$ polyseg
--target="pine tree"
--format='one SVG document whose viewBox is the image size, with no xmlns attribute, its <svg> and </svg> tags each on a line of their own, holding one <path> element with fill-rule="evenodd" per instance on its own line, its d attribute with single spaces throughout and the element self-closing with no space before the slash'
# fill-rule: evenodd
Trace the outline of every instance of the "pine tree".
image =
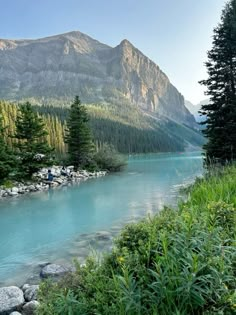
<svg viewBox="0 0 236 315">
<path fill-rule="evenodd" d="M 78 96 L 76 96 L 70 110 L 68 119 L 67 124 L 67 133 L 65 139 L 68 146 L 69 161 L 76 169 L 79 168 L 88 167 L 92 160 L 91 161 L 94 146 L 93 145 L 91 131 L 88 123 L 89 121 L 85 106 L 82 105 Z"/>
<path fill-rule="evenodd" d="M 21 176 L 29 178 L 42 167 L 50 165 L 52 163 L 51 156 L 52 150 L 49 146 L 46 141 L 46 137 L 47 133 L 42 119 L 33 109 L 30 103 L 28 102 L 20 106 L 17 117 L 16 122 L 16 132 L 14 138 L 18 139 L 18 141 L 15 145 L 19 157 L 20 165 L 20 172 Z"/>
<path fill-rule="evenodd" d="M 230 161 L 236 158 L 236 0 L 231 0 L 226 5 L 221 18 L 221 22 L 214 30 L 213 43 L 213 47 L 208 53 L 208 60 L 206 63 L 208 74 L 208 79 L 199 82 L 207 87 L 207 91 L 206 94 L 210 96 L 210 101 L 208 105 L 203 105 L 200 112 L 208 117 L 204 123 L 206 125 L 205 134 L 208 139 L 208 143 L 204 147 L 206 151 L 206 162 L 216 161 L 223 163 Z"/>
<path fill-rule="evenodd" d="M 1 182 L 8 177 L 11 172 L 16 168 L 17 161 L 13 153 L 8 147 L 5 141 L 5 133 L 6 129 L 7 128 L 3 127 L 3 119 L 1 115 L 0 117 L 0 182 Z"/>
</svg>

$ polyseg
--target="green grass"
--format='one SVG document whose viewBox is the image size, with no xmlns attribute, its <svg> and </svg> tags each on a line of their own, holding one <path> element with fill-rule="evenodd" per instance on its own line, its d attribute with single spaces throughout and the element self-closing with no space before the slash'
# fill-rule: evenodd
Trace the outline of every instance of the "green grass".
<svg viewBox="0 0 236 315">
<path fill-rule="evenodd" d="M 125 315 L 143 315 L 148 314 L 157 315 L 167 315 L 171 314 L 188 315 L 236 314 L 236 250 L 235 246 L 236 218 L 236 167 L 231 166 L 199 180 L 190 188 L 188 201 L 180 204 L 178 211 L 167 208 L 153 218 L 147 218 L 139 223 L 126 226 L 116 241 L 113 251 L 98 262 L 95 258 L 89 258 L 86 265 L 82 267 L 77 264 L 77 272 L 67 277 L 57 284 L 46 282 L 41 285 L 39 297 L 41 304 L 37 314 L 44 315 L 110 314 Z"/>
<path fill-rule="evenodd" d="M 205 178 L 198 180 L 194 185 L 192 189 L 190 189 L 191 197 L 187 205 L 190 206 L 196 206 L 199 208 L 206 206 L 210 202 L 216 202 L 223 201 L 227 203 L 231 203 L 236 204 L 236 166 L 231 166 L 233 167 L 229 167 L 214 169 L 205 176 Z"/>
</svg>

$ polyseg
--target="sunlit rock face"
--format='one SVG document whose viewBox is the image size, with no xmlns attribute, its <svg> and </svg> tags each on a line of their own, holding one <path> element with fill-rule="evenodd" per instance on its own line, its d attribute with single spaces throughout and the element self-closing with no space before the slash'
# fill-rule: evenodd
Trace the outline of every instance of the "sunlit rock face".
<svg viewBox="0 0 236 315">
<path fill-rule="evenodd" d="M 70 99 L 79 94 L 84 103 L 104 102 L 123 105 L 127 102 L 148 112 L 168 117 L 178 122 L 193 126 L 195 122 L 194 118 L 185 106 L 183 97 L 156 64 L 137 49 L 127 40 L 123 40 L 119 45 L 113 48 L 101 43 L 82 33 L 77 31 L 35 40 L 0 40 L 0 98 L 9 99 L 17 99 L 34 98 L 43 101 L 50 99 Z"/>
</svg>

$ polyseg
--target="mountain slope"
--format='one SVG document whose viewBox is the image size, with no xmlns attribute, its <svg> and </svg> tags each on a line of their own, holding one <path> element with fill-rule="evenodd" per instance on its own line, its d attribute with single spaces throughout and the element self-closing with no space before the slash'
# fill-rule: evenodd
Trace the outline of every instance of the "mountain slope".
<svg viewBox="0 0 236 315">
<path fill-rule="evenodd" d="M 204 99 L 206 100 L 203 100 L 197 104 L 195 105 L 193 104 L 189 101 L 185 100 L 185 105 L 192 114 L 194 115 L 195 119 L 198 123 L 204 121 L 206 118 L 204 116 L 200 115 L 199 111 L 201 110 L 202 105 L 208 104 L 209 103 L 209 99 Z"/>
<path fill-rule="evenodd" d="M 170 151 L 180 151 L 191 148 L 200 148 L 204 140 L 201 134 L 197 130 L 197 125 L 193 116 L 185 106 L 183 97 L 156 64 L 131 44 L 128 40 L 124 40 L 117 46 L 113 48 L 101 43 L 82 33 L 77 31 L 35 40 L 0 40 L 0 98 L 13 101 L 20 101 L 29 100 L 36 105 L 52 105 L 58 108 L 41 106 L 37 107 L 38 111 L 45 115 L 52 144 L 62 153 L 64 149 L 63 144 L 63 123 L 66 111 L 62 107 L 69 107 L 75 95 L 79 95 L 83 103 L 87 104 L 88 111 L 91 118 L 91 124 L 96 142 L 100 144 L 106 142 L 113 144 L 119 151 L 132 153 Z M 53 125 L 57 126 L 56 131 L 50 127 L 51 116 L 54 120 Z M 4 111 L 9 112 L 9 105 Z M 56 142 L 60 137 L 60 145 Z"/>
<path fill-rule="evenodd" d="M 55 100 L 65 103 L 78 93 L 84 103 L 105 103 L 121 105 L 128 102 L 132 105 L 153 114 L 165 116 L 179 123 L 183 123 L 191 126 L 195 124 L 194 118 L 185 106 L 183 97 L 156 64 L 145 56 L 128 41 L 124 40 L 114 48 L 105 45 L 78 31 L 35 40 L 0 40 L 0 98 L 11 100 L 18 100 L 28 98 L 34 98 L 43 103 Z"/>
</svg>

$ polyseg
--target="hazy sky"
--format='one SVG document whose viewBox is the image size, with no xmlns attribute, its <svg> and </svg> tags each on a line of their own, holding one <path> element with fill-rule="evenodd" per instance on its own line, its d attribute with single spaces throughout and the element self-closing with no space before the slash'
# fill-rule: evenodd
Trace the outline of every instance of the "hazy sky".
<svg viewBox="0 0 236 315">
<path fill-rule="evenodd" d="M 167 74 L 170 80 L 187 99 L 195 104 L 205 98 L 203 91 L 205 89 L 199 85 L 198 81 L 206 77 L 205 68 L 203 64 L 206 59 L 206 51 L 211 48 L 213 29 L 220 20 L 221 11 L 226 0 L 0 0 L 0 38 L 14 39 L 19 38 L 36 38 L 78 30 L 98 40 L 111 46 L 117 46 L 122 39 L 126 38 L 136 47 L 160 66 L 163 71 Z"/>
</svg>

